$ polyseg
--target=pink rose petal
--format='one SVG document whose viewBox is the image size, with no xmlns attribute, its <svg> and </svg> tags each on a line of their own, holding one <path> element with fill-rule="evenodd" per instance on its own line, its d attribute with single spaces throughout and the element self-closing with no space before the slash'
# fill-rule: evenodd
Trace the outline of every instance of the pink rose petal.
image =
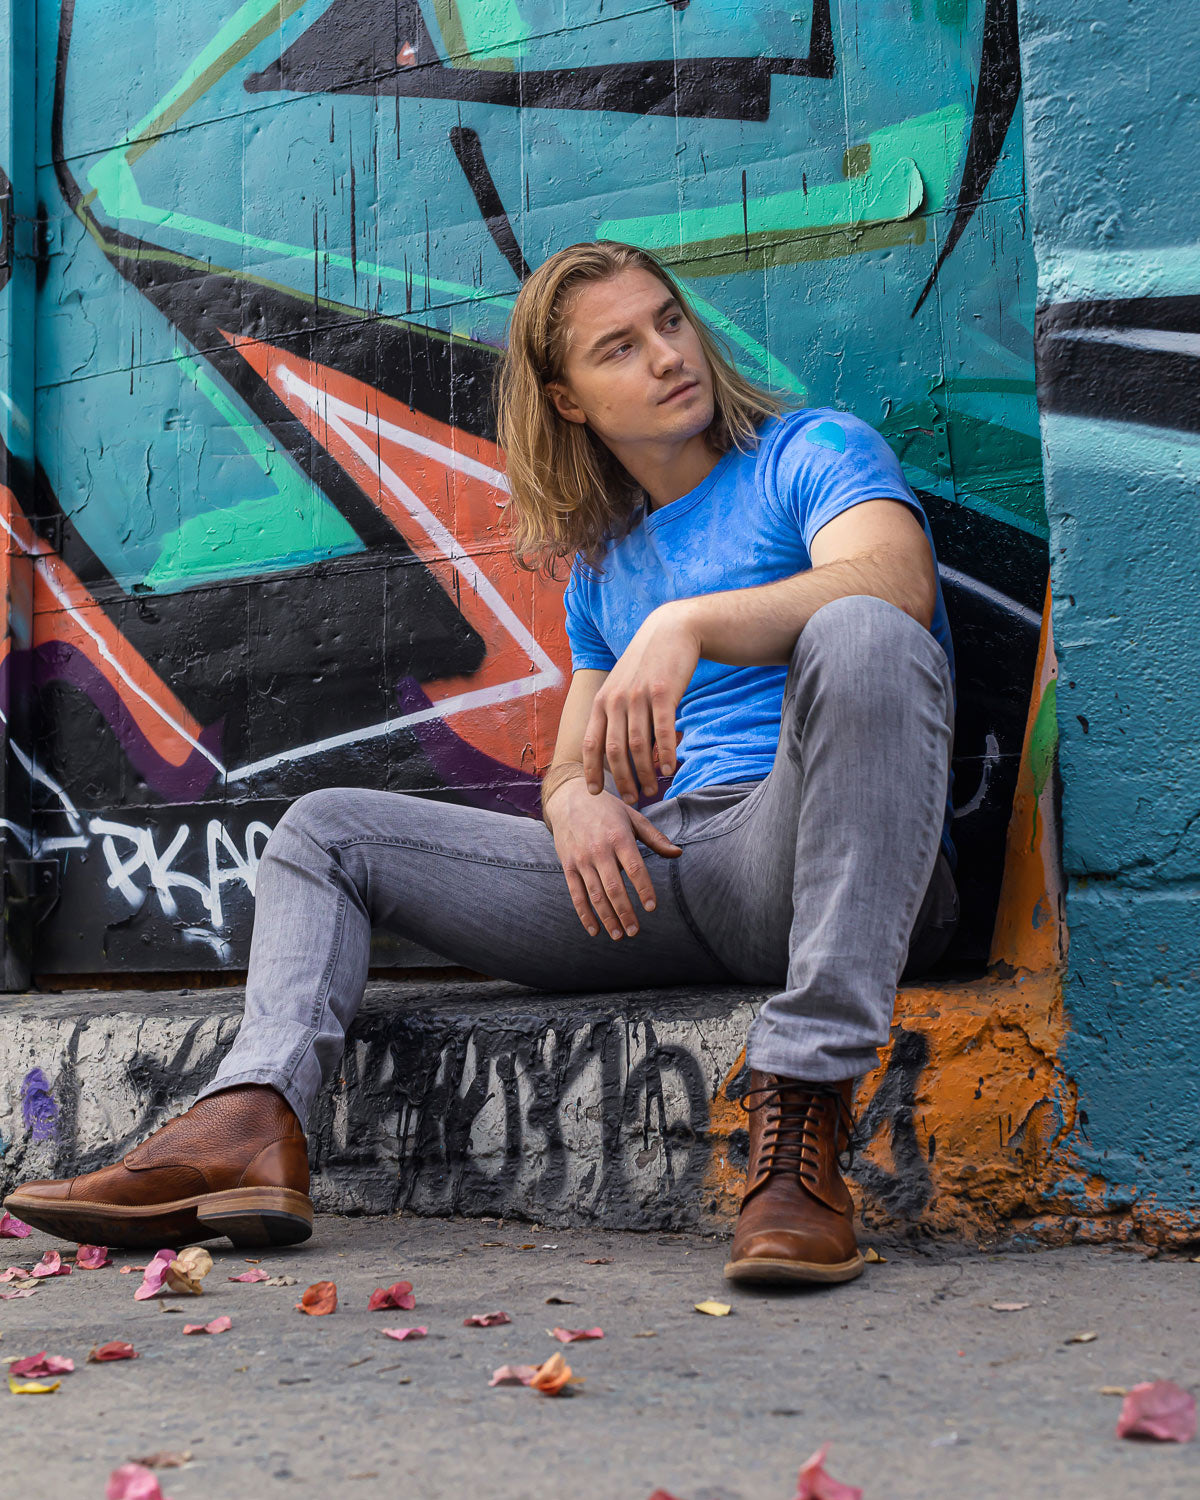
<svg viewBox="0 0 1200 1500">
<path fill-rule="evenodd" d="M 508 1384 L 516 1384 L 528 1386 L 536 1374 L 539 1367 L 531 1365 L 519 1365 L 515 1366 L 506 1364 L 496 1369 L 489 1382 L 489 1386 L 496 1386 Z"/>
<path fill-rule="evenodd" d="M 51 1355 L 43 1351 L 38 1354 L 15 1360 L 9 1369 L 10 1377 L 21 1379 L 37 1379 L 74 1372 L 74 1362 L 69 1358 Z"/>
<path fill-rule="evenodd" d="M 831 1445 L 825 1444 L 809 1458 L 800 1470 L 795 1500 L 862 1500 L 862 1490 L 839 1482 L 826 1473 L 823 1466 L 825 1457 Z"/>
<path fill-rule="evenodd" d="M 263 1282 L 269 1280 L 269 1273 L 260 1267 L 252 1269 L 238 1275 L 229 1277 L 228 1280 L 232 1282 L 249 1283 Z"/>
<path fill-rule="evenodd" d="M 1195 1437 L 1197 1429 L 1196 1401 L 1190 1393 L 1172 1382 L 1164 1380 L 1137 1384 L 1130 1389 L 1124 1400 L 1116 1428 L 1118 1438 L 1143 1437 L 1165 1441 L 1188 1442 Z"/>
<path fill-rule="evenodd" d="M 169 1500 L 162 1492 L 156 1477 L 151 1470 L 138 1463 L 128 1463 L 122 1465 L 111 1473 L 105 1491 L 105 1500 Z"/>
<path fill-rule="evenodd" d="M 46 1251 L 31 1273 L 32 1277 L 40 1279 L 71 1274 L 71 1265 L 63 1261 L 61 1255 L 56 1251 Z"/>
<path fill-rule="evenodd" d="M 384 1336 L 400 1341 L 408 1339 L 420 1339 L 426 1337 L 428 1330 L 425 1326 L 409 1328 L 394 1328 L 381 1330 Z"/>
<path fill-rule="evenodd" d="M 229 1330 L 233 1324 L 230 1316 L 222 1315 L 205 1324 L 185 1324 L 182 1331 L 185 1335 L 194 1334 L 217 1334 Z"/>
<path fill-rule="evenodd" d="M 415 1309 L 415 1299 L 411 1282 L 400 1281 L 387 1288 L 377 1288 L 370 1296 L 368 1303 L 368 1311 L 391 1309 L 410 1310 Z"/>
<path fill-rule="evenodd" d="M 36 1294 L 39 1288 L 35 1285 L 20 1288 L 9 1292 L 0 1292 L 0 1300 L 10 1300 L 30 1297 Z"/>
<path fill-rule="evenodd" d="M 16 1280 L 23 1280 L 30 1279 L 31 1273 L 23 1268 L 18 1266 L 10 1266 L 2 1273 L 0 1273 L 0 1283 L 7 1283 Z"/>
<path fill-rule="evenodd" d="M 31 1232 L 30 1226 L 21 1221 L 14 1216 L 5 1211 L 0 1214 L 0 1237 L 24 1238 L 29 1236 Z"/>
<path fill-rule="evenodd" d="M 75 1257 L 75 1268 L 90 1269 L 98 1269 L 111 1264 L 108 1248 L 104 1246 L 79 1245 Z"/>
<path fill-rule="evenodd" d="M 600 1339 L 604 1337 L 603 1330 L 599 1328 L 572 1330 L 560 1327 L 556 1327 L 549 1331 L 552 1337 L 565 1344 L 578 1341 Z"/>
<path fill-rule="evenodd" d="M 135 1292 L 134 1296 L 135 1300 L 144 1300 L 158 1295 L 162 1289 L 168 1268 L 175 1257 L 175 1251 L 171 1249 L 162 1249 L 157 1252 L 150 1262 L 145 1266 L 143 1282 Z"/>
<path fill-rule="evenodd" d="M 463 1320 L 463 1326 L 470 1327 L 488 1327 L 505 1325 L 511 1323 L 511 1317 L 507 1312 L 500 1310 L 487 1313 L 470 1315 Z"/>
<path fill-rule="evenodd" d="M 87 1361 L 93 1363 L 110 1362 L 136 1358 L 140 1357 L 132 1345 L 126 1341 L 114 1340 L 92 1348 L 87 1357 Z"/>
</svg>

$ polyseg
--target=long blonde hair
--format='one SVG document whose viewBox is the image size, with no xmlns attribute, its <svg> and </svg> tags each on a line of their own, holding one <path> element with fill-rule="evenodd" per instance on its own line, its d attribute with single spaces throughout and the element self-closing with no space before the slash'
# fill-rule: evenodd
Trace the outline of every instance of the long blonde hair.
<svg viewBox="0 0 1200 1500">
<path fill-rule="evenodd" d="M 514 552 L 521 566 L 553 576 L 556 563 L 577 553 L 591 566 L 598 564 L 607 540 L 626 534 L 645 493 L 602 441 L 586 426 L 560 417 L 546 386 L 563 376 L 570 294 L 584 284 L 610 279 L 628 269 L 643 269 L 653 274 L 676 299 L 699 339 L 712 375 L 715 415 L 705 437 L 715 453 L 753 449 L 761 422 L 786 410 L 790 400 L 753 384 L 737 370 L 730 355 L 690 307 L 680 286 L 654 256 L 640 248 L 612 240 L 572 245 L 550 257 L 522 286 L 510 318 L 508 348 L 500 363 L 496 388 L 498 441 L 505 452 L 510 497 L 504 512 Z"/>
</svg>

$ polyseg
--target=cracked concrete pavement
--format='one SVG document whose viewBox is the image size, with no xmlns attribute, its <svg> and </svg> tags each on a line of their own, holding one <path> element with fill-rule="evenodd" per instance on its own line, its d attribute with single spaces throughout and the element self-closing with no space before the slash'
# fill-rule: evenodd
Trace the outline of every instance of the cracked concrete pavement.
<svg viewBox="0 0 1200 1500">
<path fill-rule="evenodd" d="M 289 1496 L 486 1496 L 488 1500 L 646 1500 L 659 1486 L 681 1500 L 792 1500 L 798 1467 L 820 1444 L 831 1442 L 828 1471 L 872 1500 L 985 1500 L 1194 1500 L 1200 1493 L 1200 1446 L 1119 1441 L 1113 1433 L 1121 1401 L 1100 1389 L 1164 1377 L 1200 1389 L 1200 1264 L 1102 1248 L 982 1253 L 944 1246 L 876 1244 L 886 1258 L 849 1286 L 784 1293 L 732 1289 L 721 1278 L 726 1242 L 698 1236 L 541 1229 L 522 1222 L 321 1215 L 308 1245 L 261 1256 L 268 1271 L 297 1277 L 294 1288 L 228 1282 L 255 1254 L 211 1243 L 216 1262 L 201 1297 L 134 1302 L 139 1276 L 117 1272 L 150 1256 L 119 1251 L 113 1267 L 48 1280 L 34 1297 L 0 1302 L 0 1358 L 46 1351 L 76 1360 L 55 1395 L 18 1397 L 0 1389 L 0 1493 L 98 1500 L 115 1465 L 158 1450 L 190 1451 L 187 1466 L 158 1472 L 164 1494 L 176 1500 L 269 1500 Z M 487 1384 L 501 1363 L 537 1363 L 560 1347 L 546 1333 L 554 1325 L 604 1328 L 605 1338 L 562 1350 L 583 1383 L 569 1400 Z M 328 1278 L 338 1283 L 338 1312 L 314 1319 L 293 1310 L 305 1285 Z M 415 1312 L 367 1313 L 368 1294 L 401 1278 L 415 1284 Z M 31 1266 L 46 1248 L 73 1249 L 39 1234 L 0 1241 L 0 1262 Z M 90 1346 L 115 1338 L 131 1340 L 141 1357 L 128 1363 L 85 1364 Z M 464 1316 L 503 1307 L 513 1318 L 508 1327 L 464 1328 Z M 183 1323 L 230 1315 L 228 1333 L 182 1337 Z M 380 1329 L 427 1324 L 424 1341 L 394 1343 Z M 732 1304 L 730 1317 L 697 1315 L 692 1305 L 709 1297 Z M 993 1311 L 996 1301 L 1029 1303 L 1020 1312 Z"/>
</svg>

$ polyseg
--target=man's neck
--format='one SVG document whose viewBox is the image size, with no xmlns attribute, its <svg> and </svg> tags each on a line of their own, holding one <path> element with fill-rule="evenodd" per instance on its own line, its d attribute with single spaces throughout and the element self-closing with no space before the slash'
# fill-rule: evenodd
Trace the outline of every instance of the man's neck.
<svg viewBox="0 0 1200 1500">
<path fill-rule="evenodd" d="M 649 509 L 654 510 L 671 503 L 691 491 L 705 479 L 721 457 L 708 445 L 707 433 L 701 432 L 678 445 L 649 447 L 630 445 L 626 448 L 614 448 L 614 454 L 647 495 Z"/>
</svg>

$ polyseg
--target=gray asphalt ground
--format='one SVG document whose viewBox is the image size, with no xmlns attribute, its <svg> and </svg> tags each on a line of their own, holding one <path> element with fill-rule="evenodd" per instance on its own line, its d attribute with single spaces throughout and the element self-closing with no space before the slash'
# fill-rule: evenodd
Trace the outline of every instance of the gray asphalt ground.
<svg viewBox="0 0 1200 1500">
<path fill-rule="evenodd" d="M 99 1500 L 114 1466 L 161 1449 L 190 1452 L 186 1466 L 158 1471 L 164 1494 L 177 1500 L 272 1500 L 276 1497 L 453 1497 L 474 1500 L 646 1500 L 660 1487 L 682 1500 L 792 1500 L 800 1463 L 829 1441 L 828 1471 L 874 1500 L 1198 1500 L 1200 1446 L 1121 1441 L 1113 1433 L 1121 1402 L 1100 1388 L 1162 1377 L 1200 1389 L 1200 1264 L 1102 1248 L 989 1254 L 878 1244 L 886 1260 L 846 1287 L 792 1293 L 735 1291 L 721 1279 L 725 1242 L 694 1237 L 538 1229 L 520 1222 L 322 1218 L 306 1247 L 262 1255 L 269 1272 L 297 1276 L 295 1288 L 230 1283 L 252 1254 L 213 1244 L 216 1262 L 202 1297 L 134 1302 L 141 1277 L 109 1268 L 48 1280 L 34 1298 L 0 1302 L 0 1358 L 46 1351 L 76 1360 L 55 1395 L 16 1396 L 0 1385 L 0 1495 Z M 583 1383 L 569 1399 L 487 1385 L 497 1365 L 540 1362 L 560 1347 L 546 1333 L 551 1326 L 603 1327 L 605 1338 L 562 1350 Z M 416 1312 L 366 1312 L 369 1292 L 404 1278 L 415 1284 Z M 293 1310 L 305 1286 L 329 1278 L 338 1284 L 337 1313 L 314 1319 Z M 46 1248 L 70 1249 L 38 1233 L 25 1240 L 0 1239 L 0 1262 L 31 1266 Z M 85 1364 L 90 1346 L 116 1338 L 132 1341 L 141 1357 L 127 1363 Z M 228 1333 L 183 1337 L 184 1322 L 231 1316 Z M 512 1325 L 467 1329 L 463 1317 L 503 1307 Z M 424 1341 L 396 1343 L 381 1328 L 425 1324 Z M 733 1304 L 730 1317 L 700 1316 L 692 1305 L 710 1297 Z M 992 1311 L 994 1301 L 1029 1302 L 1021 1312 Z M 118 1253 L 115 1265 L 145 1262 L 150 1254 Z"/>
</svg>

